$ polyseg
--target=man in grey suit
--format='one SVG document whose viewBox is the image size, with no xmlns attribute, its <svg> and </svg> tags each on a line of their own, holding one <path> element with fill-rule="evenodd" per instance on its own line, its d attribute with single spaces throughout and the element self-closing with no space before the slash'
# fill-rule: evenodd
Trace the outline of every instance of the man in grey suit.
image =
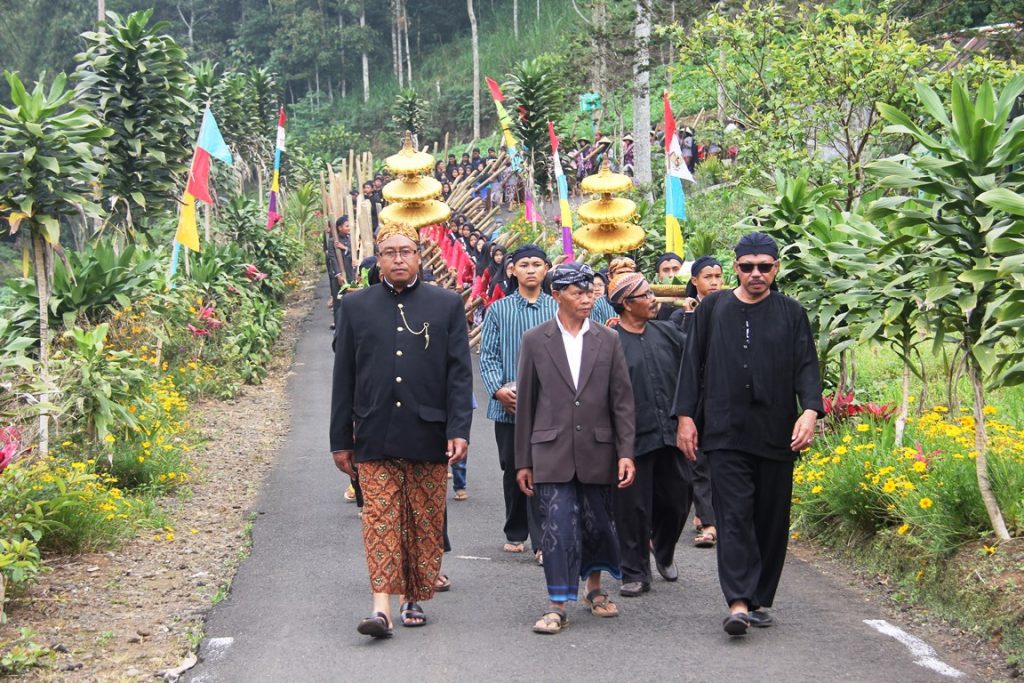
<svg viewBox="0 0 1024 683">
<path fill-rule="evenodd" d="M 596 617 L 615 617 L 619 610 L 601 586 L 602 570 L 621 580 L 620 550 L 613 515 L 613 488 L 625 488 L 633 482 L 634 402 L 630 378 L 618 334 L 588 319 L 594 304 L 593 270 L 585 264 L 566 263 L 553 270 L 552 289 L 558 308 L 555 318 L 525 332 L 519 359 L 515 444 L 518 485 L 527 496 L 536 496 L 549 605 L 532 630 L 547 634 L 559 633 L 567 624 L 565 603 L 577 599 L 580 578 L 586 578 L 585 603 Z"/>
</svg>

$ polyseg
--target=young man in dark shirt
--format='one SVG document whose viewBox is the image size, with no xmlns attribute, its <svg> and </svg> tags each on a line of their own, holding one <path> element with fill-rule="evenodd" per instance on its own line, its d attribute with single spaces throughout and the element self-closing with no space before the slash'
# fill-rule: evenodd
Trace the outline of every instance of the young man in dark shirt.
<svg viewBox="0 0 1024 683">
<path fill-rule="evenodd" d="M 720 583 L 731 612 L 722 625 L 729 635 L 744 635 L 749 626 L 771 626 L 773 617 L 760 609 L 772 606 L 785 558 L 788 543 L 793 469 L 798 453 L 812 443 L 816 419 L 824 415 L 819 365 L 807 315 L 798 302 L 770 288 L 779 269 L 778 246 L 770 236 L 756 232 L 743 236 L 735 248 L 734 268 L 740 287 L 711 293 L 696 310 L 680 370 L 674 411 L 679 418 L 677 440 L 680 449 L 692 460 L 700 446 L 710 463 L 713 497 L 719 536 L 717 552 Z"/>
</svg>

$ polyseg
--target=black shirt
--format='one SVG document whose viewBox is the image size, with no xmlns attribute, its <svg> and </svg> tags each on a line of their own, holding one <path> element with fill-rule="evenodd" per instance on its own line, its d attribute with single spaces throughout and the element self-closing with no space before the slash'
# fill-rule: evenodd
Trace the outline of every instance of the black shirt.
<svg viewBox="0 0 1024 683">
<path fill-rule="evenodd" d="M 703 451 L 734 450 L 777 460 L 794 460 L 798 455 L 790 449 L 792 430 L 801 410 L 811 409 L 824 416 L 819 365 L 807 315 L 798 302 L 774 291 L 756 304 L 743 303 L 730 289 L 713 293 L 706 297 L 694 313 L 679 374 L 674 411 L 676 415 L 692 417 L 698 425 L 700 447 Z"/>
<path fill-rule="evenodd" d="M 675 393 L 675 374 L 672 370 L 678 367 L 682 357 L 683 339 L 679 328 L 672 323 L 649 320 L 642 335 L 626 331 L 620 323 L 617 327 L 634 391 L 636 429 L 634 454 L 638 457 L 667 446 L 675 447 L 677 420 L 672 410 Z"/>
</svg>

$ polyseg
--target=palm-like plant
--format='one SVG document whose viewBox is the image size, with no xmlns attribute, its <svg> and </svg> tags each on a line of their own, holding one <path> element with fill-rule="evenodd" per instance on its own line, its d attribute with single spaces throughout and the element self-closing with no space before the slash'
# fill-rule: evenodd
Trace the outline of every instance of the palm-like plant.
<svg viewBox="0 0 1024 683">
<path fill-rule="evenodd" d="M 107 14 L 107 32 L 85 32 L 86 50 L 75 58 L 80 62 L 75 74 L 79 99 L 113 132 L 106 142 L 105 168 L 99 180 L 104 201 L 111 208 L 111 218 L 129 234 L 145 224 L 146 210 L 171 207 L 178 194 L 178 185 L 193 146 L 195 110 L 186 95 L 192 79 L 186 65 L 186 52 L 168 35 L 159 33 L 169 25 L 165 22 L 150 23 L 153 10 L 131 13 L 126 19 L 113 12 Z"/>
<path fill-rule="evenodd" d="M 102 169 L 93 157 L 93 149 L 112 133 L 83 107 L 68 108 L 75 93 L 66 89 L 67 79 L 64 74 L 57 75 L 48 91 L 39 82 L 29 93 L 17 75 L 5 72 L 13 106 L 0 109 L 0 213 L 7 221 L 11 233 L 20 233 L 27 253 L 30 246 L 39 301 L 39 357 L 42 381 L 46 383 L 49 373 L 49 329 L 47 312 L 55 249 L 60 249 L 61 220 L 79 216 L 79 206 L 87 215 L 98 216 L 101 208 L 93 201 L 92 183 Z M 48 421 L 45 411 L 40 420 L 40 449 L 45 452 L 48 447 Z"/>
<path fill-rule="evenodd" d="M 880 186 L 906 193 L 874 202 L 872 216 L 892 217 L 894 226 L 924 226 L 924 233 L 917 250 L 928 258 L 929 286 L 924 297 L 937 346 L 950 337 L 956 340 L 973 388 L 976 429 L 977 475 L 982 497 L 997 539 L 1009 540 L 1009 533 L 990 483 L 986 456 L 987 436 L 984 407 L 986 384 L 1012 384 L 1024 381 L 1024 351 L 1018 335 L 1024 316 L 1024 220 L 1024 172 L 1013 167 L 1024 157 L 1024 115 L 1010 121 L 1011 112 L 1024 89 L 1024 74 L 1008 82 L 998 96 L 989 82 L 982 84 L 973 102 L 963 83 L 954 83 L 948 112 L 937 92 L 920 83 L 916 93 L 926 115 L 921 126 L 905 113 L 881 102 L 877 107 L 889 124 L 885 132 L 909 136 L 916 145 L 910 154 L 900 155 L 869 165 L 868 170 L 880 178 Z"/>
<path fill-rule="evenodd" d="M 510 101 L 509 113 L 516 123 L 515 134 L 524 147 L 534 175 L 533 180 L 541 188 L 547 187 L 551 152 L 547 123 L 558 120 L 564 111 L 567 99 L 560 77 L 549 63 L 536 59 L 523 61 L 514 67 L 502 89 Z"/>
<path fill-rule="evenodd" d="M 419 96 L 415 89 L 405 88 L 397 95 L 392 106 L 392 122 L 394 131 L 400 135 L 407 131 L 412 133 L 414 146 L 419 146 L 419 135 L 423 132 L 424 124 L 428 112 L 429 102 Z"/>
</svg>

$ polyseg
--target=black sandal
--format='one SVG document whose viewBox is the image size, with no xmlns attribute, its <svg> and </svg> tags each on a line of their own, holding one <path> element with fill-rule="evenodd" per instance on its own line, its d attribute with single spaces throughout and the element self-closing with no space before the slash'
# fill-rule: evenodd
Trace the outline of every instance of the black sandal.
<svg viewBox="0 0 1024 683">
<path fill-rule="evenodd" d="M 361 634 L 371 636 L 375 638 L 390 638 L 393 634 L 393 626 L 389 624 L 387 616 L 382 612 L 377 613 L 362 620 L 357 627 L 357 631 Z"/>
<path fill-rule="evenodd" d="M 400 606 L 401 621 L 404 627 L 419 627 L 424 626 L 427 622 L 427 618 L 423 610 L 418 604 L 412 602 L 407 602 Z"/>
</svg>

